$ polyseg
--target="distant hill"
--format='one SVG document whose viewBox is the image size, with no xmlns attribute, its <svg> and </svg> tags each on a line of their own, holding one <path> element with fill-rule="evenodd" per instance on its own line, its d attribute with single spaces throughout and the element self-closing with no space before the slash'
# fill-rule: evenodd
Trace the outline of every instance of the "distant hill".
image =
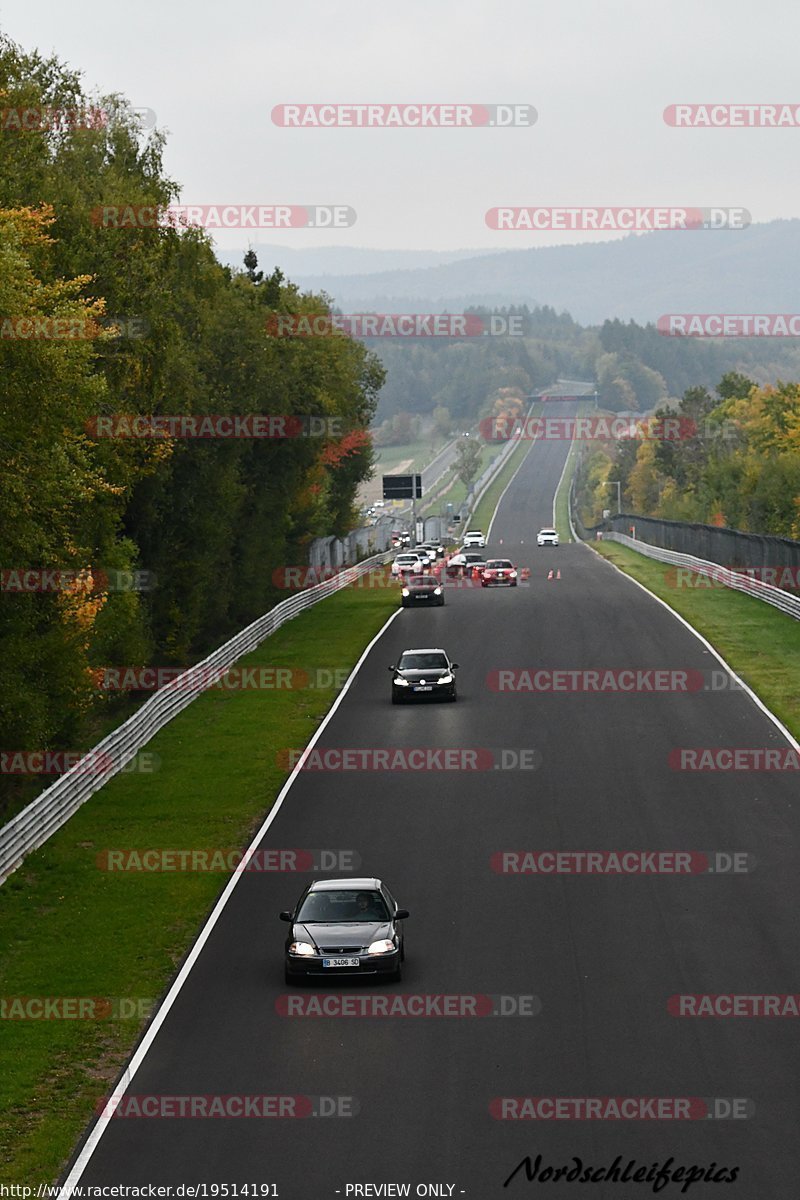
<svg viewBox="0 0 800 1200">
<path fill-rule="evenodd" d="M 424 251 L 384 250 L 354 247 L 327 246 L 309 249 L 266 243 L 251 246 L 259 259 L 259 268 L 270 273 L 277 265 L 291 281 L 295 281 L 299 275 L 329 276 L 334 277 L 413 268 L 425 268 L 471 258 L 486 252 L 478 249 L 466 249 L 450 251 Z M 241 269 L 246 249 L 219 252 L 217 256 L 224 264 Z"/>
<path fill-rule="evenodd" d="M 739 231 L 659 232 L 605 242 L 488 252 L 456 251 L 437 256 L 431 252 L 378 251 L 331 247 L 287 252 L 283 247 L 265 247 L 259 266 L 271 269 L 271 255 L 304 290 L 327 291 L 344 311 L 459 311 L 470 306 L 502 307 L 509 304 L 548 305 L 571 314 L 579 323 L 595 325 L 610 317 L 647 323 L 668 312 L 795 312 L 798 304 L 797 264 L 800 260 L 800 219 L 761 223 Z M 390 269 L 371 269 L 381 256 L 392 259 Z M 361 256 L 366 256 L 370 270 L 353 273 Z"/>
</svg>

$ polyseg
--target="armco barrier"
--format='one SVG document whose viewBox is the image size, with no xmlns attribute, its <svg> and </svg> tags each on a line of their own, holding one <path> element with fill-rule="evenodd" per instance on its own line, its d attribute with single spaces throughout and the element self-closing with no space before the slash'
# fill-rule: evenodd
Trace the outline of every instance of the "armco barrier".
<svg viewBox="0 0 800 1200">
<path fill-rule="evenodd" d="M 614 531 L 606 531 L 602 536 L 604 541 L 614 541 L 628 546 L 646 557 L 678 567 L 685 568 L 703 575 L 707 575 L 725 586 L 755 597 L 770 604 L 796 619 L 800 619 L 800 597 L 794 596 L 782 589 L 763 582 L 741 572 L 731 570 L 721 565 L 686 554 L 661 548 Z"/>
<path fill-rule="evenodd" d="M 0 830 L 0 885 L 16 869 L 27 855 L 45 843 L 76 811 L 88 799 L 135 757 L 154 735 L 237 662 L 286 622 L 323 599 L 351 583 L 370 570 L 387 562 L 393 552 L 382 552 L 319 584 L 282 601 L 207 657 L 162 688 L 128 719 L 86 754 L 93 764 L 90 772 L 79 762 L 42 793 Z"/>
</svg>

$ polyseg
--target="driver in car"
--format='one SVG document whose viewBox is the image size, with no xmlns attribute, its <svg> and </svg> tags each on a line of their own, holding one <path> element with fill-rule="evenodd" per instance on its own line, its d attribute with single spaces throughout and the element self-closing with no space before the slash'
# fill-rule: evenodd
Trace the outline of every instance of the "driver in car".
<svg viewBox="0 0 800 1200">
<path fill-rule="evenodd" d="M 377 920 L 382 918 L 386 915 L 382 910 L 377 897 L 366 892 L 358 893 L 356 901 L 358 916 L 366 920 Z"/>
</svg>

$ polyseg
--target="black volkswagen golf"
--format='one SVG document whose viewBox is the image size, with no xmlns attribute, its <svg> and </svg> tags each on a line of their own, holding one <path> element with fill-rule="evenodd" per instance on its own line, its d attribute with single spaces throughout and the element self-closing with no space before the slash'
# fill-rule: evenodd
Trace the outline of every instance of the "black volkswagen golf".
<svg viewBox="0 0 800 1200">
<path fill-rule="evenodd" d="M 281 912 L 279 917 L 291 925 L 285 944 L 285 980 L 287 984 L 336 976 L 381 976 L 395 982 L 401 979 L 401 964 L 404 958 L 403 920 L 409 916 L 408 911 L 399 907 L 384 883 L 375 877 L 315 880 L 303 892 L 294 910 Z"/>
<path fill-rule="evenodd" d="M 454 672 L 458 669 L 458 664 L 451 661 L 442 648 L 420 648 L 404 650 L 398 663 L 388 668 L 393 674 L 391 695 L 393 704 L 403 703 L 407 700 L 438 699 L 456 700 L 457 692 Z"/>
</svg>

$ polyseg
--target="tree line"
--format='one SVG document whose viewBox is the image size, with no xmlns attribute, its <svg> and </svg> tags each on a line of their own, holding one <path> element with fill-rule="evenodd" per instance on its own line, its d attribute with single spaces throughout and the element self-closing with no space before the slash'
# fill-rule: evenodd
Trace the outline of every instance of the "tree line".
<svg viewBox="0 0 800 1200">
<path fill-rule="evenodd" d="M 327 298 L 301 294 L 278 270 L 264 274 L 251 254 L 241 272 L 219 265 L 207 234 L 193 226 L 105 229 L 91 216 L 104 206 L 162 207 L 176 202 L 180 191 L 161 165 L 165 139 L 157 130 L 145 135 L 134 112 L 121 96 L 89 98 L 76 72 L 0 37 L 0 369 L 2 373 L 0 444 L 2 619 L 0 630 L 0 747 L 18 750 L 74 747 L 114 698 L 97 689 L 97 669 L 107 665 L 190 664 L 287 595 L 276 583 L 280 565 L 305 561 L 309 539 L 352 529 L 356 488 L 372 471 L 369 432 L 385 370 L 359 341 L 342 334 L 321 338 L 280 338 L 268 335 L 278 313 L 327 313 Z M 268 438 L 100 437 L 97 419 L 116 416 L 282 414 L 298 436 Z M 19 798 L 20 779 L 0 773 L 0 806 Z M 52 117 L 101 111 L 101 122 Z"/>
</svg>

